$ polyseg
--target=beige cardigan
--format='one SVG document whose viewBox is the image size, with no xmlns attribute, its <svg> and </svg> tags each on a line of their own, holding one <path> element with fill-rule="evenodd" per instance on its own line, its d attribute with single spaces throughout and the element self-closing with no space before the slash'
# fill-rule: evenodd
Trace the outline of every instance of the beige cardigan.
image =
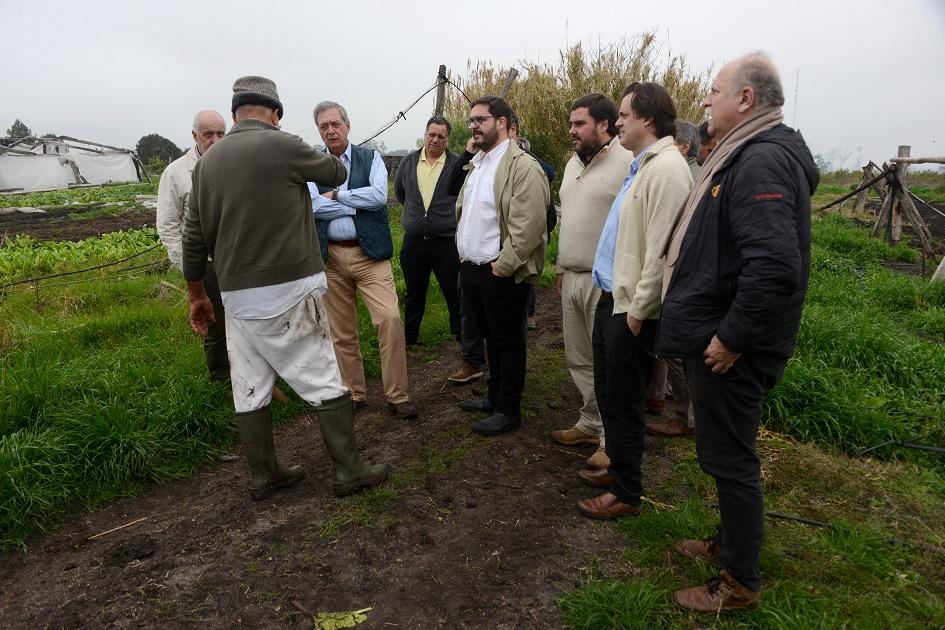
<svg viewBox="0 0 945 630">
<path fill-rule="evenodd" d="M 662 247 L 692 184 L 690 168 L 677 149 L 671 136 L 666 136 L 655 142 L 643 157 L 637 174 L 624 199 L 620 210 L 613 275 L 614 314 L 627 313 L 639 320 L 659 318 L 663 270 Z"/>
</svg>

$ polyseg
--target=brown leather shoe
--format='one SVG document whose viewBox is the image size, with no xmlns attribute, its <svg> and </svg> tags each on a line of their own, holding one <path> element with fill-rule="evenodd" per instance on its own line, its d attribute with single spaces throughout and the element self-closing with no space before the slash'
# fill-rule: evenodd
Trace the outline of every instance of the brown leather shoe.
<svg viewBox="0 0 945 630">
<path fill-rule="evenodd" d="M 607 492 L 599 496 L 591 499 L 581 500 L 577 502 L 578 509 L 585 515 L 592 518 L 608 520 L 631 516 L 638 516 L 642 510 L 640 506 L 633 506 L 622 502 L 613 494 Z"/>
<path fill-rule="evenodd" d="M 694 429 L 687 426 L 674 418 L 670 418 L 660 422 L 652 423 L 646 425 L 646 432 L 652 435 L 656 435 L 666 437 L 688 437 L 694 435 Z"/>
<path fill-rule="evenodd" d="M 710 564 L 716 564 L 721 550 L 718 542 L 713 536 L 702 540 L 687 539 L 678 541 L 675 547 L 678 552 L 689 557 L 702 560 Z"/>
<path fill-rule="evenodd" d="M 388 409 L 390 413 L 400 418 L 409 419 L 416 418 L 418 414 L 418 410 L 415 404 L 409 401 L 403 401 L 405 402 L 395 403 L 388 402 Z"/>
<path fill-rule="evenodd" d="M 464 362 L 462 366 L 456 371 L 451 374 L 447 377 L 450 382 L 461 384 L 480 378 L 483 374 L 482 368 Z"/>
<path fill-rule="evenodd" d="M 586 444 L 597 446 L 599 445 L 599 437 L 588 434 L 574 427 L 566 429 L 552 431 L 550 435 L 553 441 L 563 445 L 570 446 Z"/>
<path fill-rule="evenodd" d="M 697 612 L 718 614 L 723 612 L 757 606 L 761 598 L 761 592 L 754 592 L 740 584 L 724 570 L 720 570 L 719 575 L 711 580 L 707 584 L 677 591 L 672 596 L 673 602 L 679 607 Z"/>
<path fill-rule="evenodd" d="M 609 489 L 613 482 L 613 477 L 608 473 L 607 469 L 592 470 L 582 469 L 577 473 L 582 482 L 593 487 Z"/>
<path fill-rule="evenodd" d="M 665 406 L 665 400 L 661 399 L 646 399 L 646 412 L 653 415 L 661 415 Z"/>
<path fill-rule="evenodd" d="M 586 467 L 593 470 L 606 469 L 610 467 L 610 460 L 603 448 L 598 448 L 598 449 L 586 462 Z"/>
</svg>

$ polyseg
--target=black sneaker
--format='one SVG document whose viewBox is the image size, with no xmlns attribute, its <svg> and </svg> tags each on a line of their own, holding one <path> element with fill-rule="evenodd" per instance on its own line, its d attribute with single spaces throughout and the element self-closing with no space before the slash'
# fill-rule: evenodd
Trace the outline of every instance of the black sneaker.
<svg viewBox="0 0 945 630">
<path fill-rule="evenodd" d="M 472 399 L 461 401 L 457 404 L 460 409 L 467 411 L 492 413 L 494 410 L 494 404 L 487 396 L 479 399 Z"/>
<path fill-rule="evenodd" d="M 491 436 L 498 435 L 512 431 L 521 427 L 521 420 L 501 413 L 494 413 L 493 415 L 478 422 L 472 426 L 472 431 L 483 436 Z"/>
</svg>

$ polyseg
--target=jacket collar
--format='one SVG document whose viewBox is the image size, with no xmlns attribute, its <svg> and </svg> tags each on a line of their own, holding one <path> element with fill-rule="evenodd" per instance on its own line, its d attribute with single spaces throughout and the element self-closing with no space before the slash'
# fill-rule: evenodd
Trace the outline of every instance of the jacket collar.
<svg viewBox="0 0 945 630">
<path fill-rule="evenodd" d="M 648 161 L 652 160 L 658 154 L 669 151 L 676 151 L 678 154 L 678 149 L 676 148 L 673 136 L 664 136 L 651 145 L 646 151 L 639 165 L 639 169 L 642 169 Z"/>
</svg>

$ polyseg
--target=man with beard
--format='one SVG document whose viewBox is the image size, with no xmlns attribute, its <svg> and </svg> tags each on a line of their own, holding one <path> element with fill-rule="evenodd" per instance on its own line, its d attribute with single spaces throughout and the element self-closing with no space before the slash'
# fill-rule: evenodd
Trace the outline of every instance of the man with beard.
<svg viewBox="0 0 945 630">
<path fill-rule="evenodd" d="M 536 283 L 543 268 L 546 239 L 546 211 L 550 198 L 550 190 L 544 173 L 538 163 L 509 138 L 508 132 L 513 112 L 501 97 L 487 96 L 473 102 L 468 123 L 479 151 L 471 162 L 471 170 L 457 199 L 458 224 L 456 237 L 461 266 L 463 298 L 488 347 L 489 378 L 487 395 L 481 399 L 463 401 L 458 405 L 465 410 L 492 414 L 473 425 L 473 431 L 487 437 L 518 429 L 521 424 L 520 402 L 525 383 L 526 283 Z"/>
<path fill-rule="evenodd" d="M 609 211 L 627 175 L 633 155 L 621 145 L 616 136 L 617 107 L 610 98 L 600 93 L 591 93 L 573 101 L 570 117 L 570 136 L 574 153 L 566 165 L 560 189 L 561 212 L 556 287 L 561 299 L 566 362 L 572 379 L 581 394 L 583 403 L 578 420 L 572 427 L 551 432 L 552 440 L 564 445 L 590 444 L 598 447 L 586 464 L 593 469 L 607 468 L 610 462 L 606 455 L 604 433 L 594 392 L 593 359 L 592 341 L 595 309 L 600 296 L 600 289 L 594 285 L 592 274 L 596 246 Z"/>
</svg>

